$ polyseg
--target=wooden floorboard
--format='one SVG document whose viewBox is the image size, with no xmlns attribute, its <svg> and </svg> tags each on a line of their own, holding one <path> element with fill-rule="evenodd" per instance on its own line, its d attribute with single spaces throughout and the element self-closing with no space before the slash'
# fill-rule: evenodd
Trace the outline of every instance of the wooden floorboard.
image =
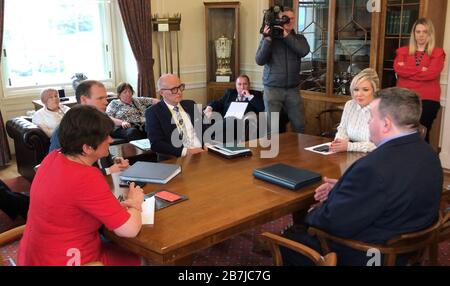
<svg viewBox="0 0 450 286">
<path fill-rule="evenodd" d="M 20 175 L 17 171 L 17 166 L 15 158 L 14 154 L 12 160 L 8 166 L 4 167 L 0 167 L 0 179 L 7 179 L 14 178 L 20 176 Z"/>
</svg>

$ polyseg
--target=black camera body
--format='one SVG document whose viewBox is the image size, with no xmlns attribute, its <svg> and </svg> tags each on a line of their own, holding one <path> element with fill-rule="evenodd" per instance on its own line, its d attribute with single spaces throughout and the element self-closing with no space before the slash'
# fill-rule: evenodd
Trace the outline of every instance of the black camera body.
<svg viewBox="0 0 450 286">
<path fill-rule="evenodd" d="M 281 14 L 284 10 L 283 6 L 279 5 L 276 5 L 264 11 L 264 16 L 262 26 L 259 32 L 266 37 L 268 36 L 274 39 L 282 39 L 284 30 L 275 26 L 282 26 L 289 23 L 290 21 L 289 17 L 285 15 L 281 16 Z M 269 34 L 264 34 L 264 30 L 265 26 L 269 26 L 270 30 Z"/>
</svg>

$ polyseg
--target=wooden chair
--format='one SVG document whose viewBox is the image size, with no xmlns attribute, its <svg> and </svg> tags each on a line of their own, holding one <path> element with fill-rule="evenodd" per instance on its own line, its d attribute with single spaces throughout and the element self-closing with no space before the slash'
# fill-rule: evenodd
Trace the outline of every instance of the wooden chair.
<svg viewBox="0 0 450 286">
<path fill-rule="evenodd" d="M 6 246 L 7 244 L 20 240 L 22 236 L 25 229 L 26 225 L 22 225 L 2 233 L 0 233 L 0 247 Z M 96 262 L 92 262 L 82 265 L 85 266 L 103 266 L 103 264 L 98 261 L 94 261 Z M 4 261 L 0 256 L 0 266 L 4 266 L 5 265 Z M 15 265 L 14 261 L 12 261 L 11 265 Z M 9 260 L 13 260 L 10 257 Z"/>
<path fill-rule="evenodd" d="M 319 112 L 315 117 L 317 121 L 319 129 L 319 131 L 318 135 L 322 137 L 325 137 L 334 138 L 342 115 L 343 110 L 340 108 L 329 108 L 331 109 L 326 109 Z"/>
<path fill-rule="evenodd" d="M 436 242 L 432 247 L 430 250 L 431 254 L 430 255 L 430 260 L 433 266 L 434 265 L 438 265 L 437 260 L 438 244 L 444 241 L 449 240 L 450 240 L 450 208 L 447 208 L 447 209 L 443 211 L 443 217 L 441 221 L 441 226 L 438 232 Z"/>
<path fill-rule="evenodd" d="M 428 228 L 415 232 L 402 234 L 392 238 L 383 245 L 371 244 L 349 239 L 339 237 L 331 235 L 319 229 L 312 227 L 308 229 L 308 234 L 317 236 L 322 248 L 323 253 L 330 253 L 330 249 L 328 245 L 327 240 L 333 241 L 340 244 L 356 250 L 366 252 L 370 249 L 378 249 L 384 256 L 384 266 L 395 266 L 397 255 L 401 254 L 414 253 L 422 254 L 427 248 L 430 249 L 430 260 L 433 265 L 437 259 L 437 248 L 435 249 L 437 235 L 442 221 L 441 216 L 437 221 Z"/>
<path fill-rule="evenodd" d="M 420 124 L 418 128 L 418 130 L 420 137 L 424 140 L 425 140 L 427 132 L 427 128 L 424 125 Z"/>
<path fill-rule="evenodd" d="M 283 264 L 280 249 L 280 245 L 293 250 L 305 256 L 315 263 L 315 265 L 320 266 L 335 266 L 337 262 L 337 258 L 335 253 L 329 253 L 325 256 L 321 256 L 318 252 L 311 248 L 305 245 L 278 235 L 269 232 L 265 232 L 260 235 L 265 241 L 269 243 L 275 267 L 276 266 L 282 266 Z"/>
</svg>

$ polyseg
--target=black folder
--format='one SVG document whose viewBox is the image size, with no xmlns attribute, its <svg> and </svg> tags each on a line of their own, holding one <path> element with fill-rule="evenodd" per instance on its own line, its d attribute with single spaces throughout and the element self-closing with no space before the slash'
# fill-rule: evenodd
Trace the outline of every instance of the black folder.
<svg viewBox="0 0 450 286">
<path fill-rule="evenodd" d="M 270 182 L 289 189 L 293 190 L 297 190 L 305 186 L 312 184 L 316 182 L 321 181 L 322 178 L 321 174 L 313 172 L 309 170 L 299 168 L 280 163 L 276 164 L 261 168 L 254 169 L 253 176 L 259 179 Z"/>
<path fill-rule="evenodd" d="M 208 147 L 208 152 L 221 156 L 228 159 L 231 159 L 239 157 L 243 157 L 252 156 L 252 153 L 250 149 L 241 147 L 234 147 L 218 146 L 215 145 Z"/>
</svg>

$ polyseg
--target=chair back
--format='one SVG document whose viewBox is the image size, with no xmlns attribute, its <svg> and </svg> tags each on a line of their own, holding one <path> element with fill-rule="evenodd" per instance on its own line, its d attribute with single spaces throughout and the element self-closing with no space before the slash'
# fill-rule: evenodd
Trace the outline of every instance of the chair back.
<svg viewBox="0 0 450 286">
<path fill-rule="evenodd" d="M 26 225 L 22 225 L 2 233 L 0 233 L 0 248 L 5 246 L 13 242 L 18 241 L 21 239 L 25 230 Z M 4 266 L 7 265 L 4 261 L 9 261 L 11 266 L 16 266 L 15 262 L 11 257 L 3 258 L 0 255 L 0 266 Z M 83 265 L 84 266 L 103 266 L 102 262 L 97 261 L 93 261 Z"/>
<path fill-rule="evenodd" d="M 427 128 L 424 125 L 420 124 L 418 128 L 418 130 L 420 137 L 424 140 L 425 140 L 427 132 Z"/>
<path fill-rule="evenodd" d="M 342 114 L 343 110 L 340 108 L 329 108 L 331 109 L 326 109 L 319 112 L 315 117 L 317 121 L 318 127 L 318 136 L 325 137 L 334 138 L 337 131 L 337 128 L 341 119 Z"/>
<path fill-rule="evenodd" d="M 389 240 L 384 245 L 371 244 L 359 241 L 339 237 L 331 235 L 321 230 L 311 227 L 308 230 L 309 234 L 317 236 L 318 239 L 321 244 L 324 253 L 328 253 L 330 249 L 327 241 L 330 240 L 356 250 L 366 252 L 370 249 L 378 249 L 384 256 L 384 266 L 395 266 L 397 257 L 396 255 L 412 253 L 422 253 L 427 248 L 435 245 L 438 232 L 440 229 L 442 221 L 441 216 L 433 224 L 425 229 L 415 232 L 407 233 L 396 236 Z M 435 259 L 431 256 L 431 260 Z M 435 254 L 430 253 L 430 256 Z"/>
<path fill-rule="evenodd" d="M 25 229 L 25 225 L 24 225 L 17 227 L 2 233 L 0 233 L 0 247 L 3 247 L 13 242 L 20 240 L 22 236 Z M 0 257 L 0 266 L 2 266 L 9 265 L 4 261 L 10 261 L 10 265 L 16 266 L 14 260 L 10 257 L 4 258 L 6 257 Z"/>
</svg>

